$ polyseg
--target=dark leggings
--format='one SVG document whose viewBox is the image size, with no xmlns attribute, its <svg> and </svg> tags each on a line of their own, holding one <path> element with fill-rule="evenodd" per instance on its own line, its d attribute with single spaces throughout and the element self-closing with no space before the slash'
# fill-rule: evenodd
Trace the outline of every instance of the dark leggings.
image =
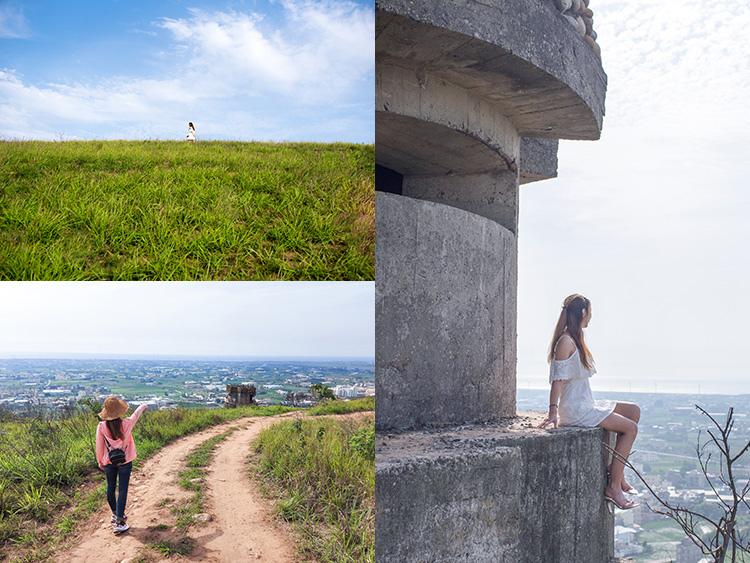
<svg viewBox="0 0 750 563">
<path fill-rule="evenodd" d="M 124 517 L 129 481 L 132 468 L 132 462 L 115 467 L 111 463 L 104 466 L 107 482 L 107 501 L 114 515 L 115 514 L 118 521 L 123 521 Z M 115 493 L 118 477 L 119 479 L 119 493 L 116 500 Z"/>
</svg>

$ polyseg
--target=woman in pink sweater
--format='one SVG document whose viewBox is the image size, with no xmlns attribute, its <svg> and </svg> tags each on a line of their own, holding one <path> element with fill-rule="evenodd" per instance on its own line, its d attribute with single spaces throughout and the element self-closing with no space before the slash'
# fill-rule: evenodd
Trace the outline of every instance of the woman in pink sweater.
<svg viewBox="0 0 750 563">
<path fill-rule="evenodd" d="M 103 421 L 98 424 L 96 436 L 96 455 L 99 466 L 105 472 L 107 480 L 107 500 L 112 511 L 112 521 L 115 533 L 123 532 L 130 529 L 126 522 L 125 508 L 130 475 L 132 470 L 132 462 L 137 456 L 132 430 L 143 411 L 147 409 L 147 405 L 141 405 L 130 417 L 123 420 L 121 418 L 128 410 L 128 404 L 123 400 L 113 397 L 108 397 L 104 403 L 104 407 L 99 416 Z M 116 450 L 121 450 L 124 454 L 124 460 L 116 464 L 110 459 L 110 453 Z M 114 494 L 119 478 L 119 489 L 117 499 Z"/>
</svg>

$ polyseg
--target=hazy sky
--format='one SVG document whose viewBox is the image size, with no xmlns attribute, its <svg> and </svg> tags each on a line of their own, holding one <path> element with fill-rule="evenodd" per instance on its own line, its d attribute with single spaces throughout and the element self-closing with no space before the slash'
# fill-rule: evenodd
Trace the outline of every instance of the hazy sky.
<svg viewBox="0 0 750 563">
<path fill-rule="evenodd" d="M 129 354 L 225 356 L 323 356 L 374 358 L 374 282 L 281 282 L 0 282 L 0 357 L 30 357 L 56 354 Z"/>
<path fill-rule="evenodd" d="M 282 140 L 374 142 L 374 9 L 372 0 L 258 0 L 196 1 L 103 0 L 95 3 L 80 0 L 23 2 L 19 0 L 0 0 L 0 138 L 51 139 L 66 138 L 185 139 L 188 121 L 194 122 L 199 139 Z"/>
<path fill-rule="evenodd" d="M 609 83 L 602 139 L 595 142 L 560 142 L 558 179 L 521 186 L 519 241 L 519 388 L 547 386 L 546 352 L 564 296 L 579 291 L 593 300 L 593 317 L 586 336 L 598 366 L 592 388 L 698 392 L 746 393 L 750 392 L 750 108 L 750 4 L 745 0 L 730 0 L 719 5 L 698 1 L 590 0 Z"/>
</svg>

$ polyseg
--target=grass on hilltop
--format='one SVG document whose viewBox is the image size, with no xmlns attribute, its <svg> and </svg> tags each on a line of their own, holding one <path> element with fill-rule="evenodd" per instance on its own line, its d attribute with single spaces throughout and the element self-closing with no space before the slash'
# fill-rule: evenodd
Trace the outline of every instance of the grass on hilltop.
<svg viewBox="0 0 750 563">
<path fill-rule="evenodd" d="M 304 280 L 310 279 L 365 280 L 374 279 L 374 146 L 349 144 L 210 142 L 191 143 L 168 141 L 13 142 L 0 142 L 0 280 L 252 280 L 265 279 Z"/>
<path fill-rule="evenodd" d="M 255 460 L 254 470 L 265 483 L 267 493 L 276 499 L 277 510 L 281 518 L 291 523 L 300 536 L 300 548 L 303 554 L 323 562 L 350 563 L 372 563 L 374 559 L 374 416 L 368 416 L 358 419 L 299 419 L 280 423 L 262 431 L 255 445 L 258 456 Z"/>
<path fill-rule="evenodd" d="M 359 399 L 353 399 L 348 401 L 338 400 L 326 401 L 321 404 L 306 411 L 308 415 L 313 416 L 340 414 L 346 414 L 356 412 L 371 411 L 375 411 L 375 397 L 371 396 Z"/>
</svg>

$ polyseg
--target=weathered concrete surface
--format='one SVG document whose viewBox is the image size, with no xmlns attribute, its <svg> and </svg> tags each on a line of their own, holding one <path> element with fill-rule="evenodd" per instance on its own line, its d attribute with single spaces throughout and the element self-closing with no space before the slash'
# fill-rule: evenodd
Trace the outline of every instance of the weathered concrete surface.
<svg viewBox="0 0 750 563">
<path fill-rule="evenodd" d="M 452 84 L 444 79 L 422 75 L 417 71 L 379 62 L 376 69 L 376 107 L 382 110 L 376 129 L 376 151 L 379 164 L 409 175 L 482 173 L 504 169 L 516 171 L 519 152 L 519 138 L 515 127 L 489 102 L 474 94 L 471 90 Z"/>
<path fill-rule="evenodd" d="M 379 434 L 376 439 L 376 560 L 380 563 L 410 563 L 458 561 L 477 563 L 608 563 L 614 550 L 613 518 L 604 501 L 607 455 L 602 443 L 608 436 L 602 428 L 563 428 L 556 430 L 538 430 L 534 428 L 543 417 L 542 413 L 524 412 L 517 418 L 492 424 L 389 435 Z"/>
<path fill-rule="evenodd" d="M 492 220 L 451 206 L 385 193 L 376 193 L 376 417 L 376 425 L 381 429 L 407 429 L 435 425 L 465 424 L 512 416 L 515 412 L 517 246 L 515 234 Z"/>
<path fill-rule="evenodd" d="M 606 76 L 597 57 L 549 0 L 433 0 L 429 1 L 397 0 L 376 0 L 376 62 L 414 70 L 422 82 L 429 82 L 429 75 L 470 90 L 474 96 L 493 102 L 501 114 L 512 122 L 521 136 L 545 138 L 598 139 L 601 129 L 606 88 Z M 378 114 L 388 110 L 380 105 L 375 105 Z"/>
<path fill-rule="evenodd" d="M 403 195 L 456 207 L 493 220 L 515 234 L 518 220 L 518 175 L 516 171 L 499 170 L 494 172 L 482 174 L 439 176 L 408 176 L 404 178 L 402 191 Z"/>
<path fill-rule="evenodd" d="M 558 161 L 557 157 L 558 147 L 558 141 L 554 139 L 537 139 L 525 137 L 521 139 L 520 148 L 520 183 L 523 184 L 557 177 L 557 169 Z"/>
</svg>

